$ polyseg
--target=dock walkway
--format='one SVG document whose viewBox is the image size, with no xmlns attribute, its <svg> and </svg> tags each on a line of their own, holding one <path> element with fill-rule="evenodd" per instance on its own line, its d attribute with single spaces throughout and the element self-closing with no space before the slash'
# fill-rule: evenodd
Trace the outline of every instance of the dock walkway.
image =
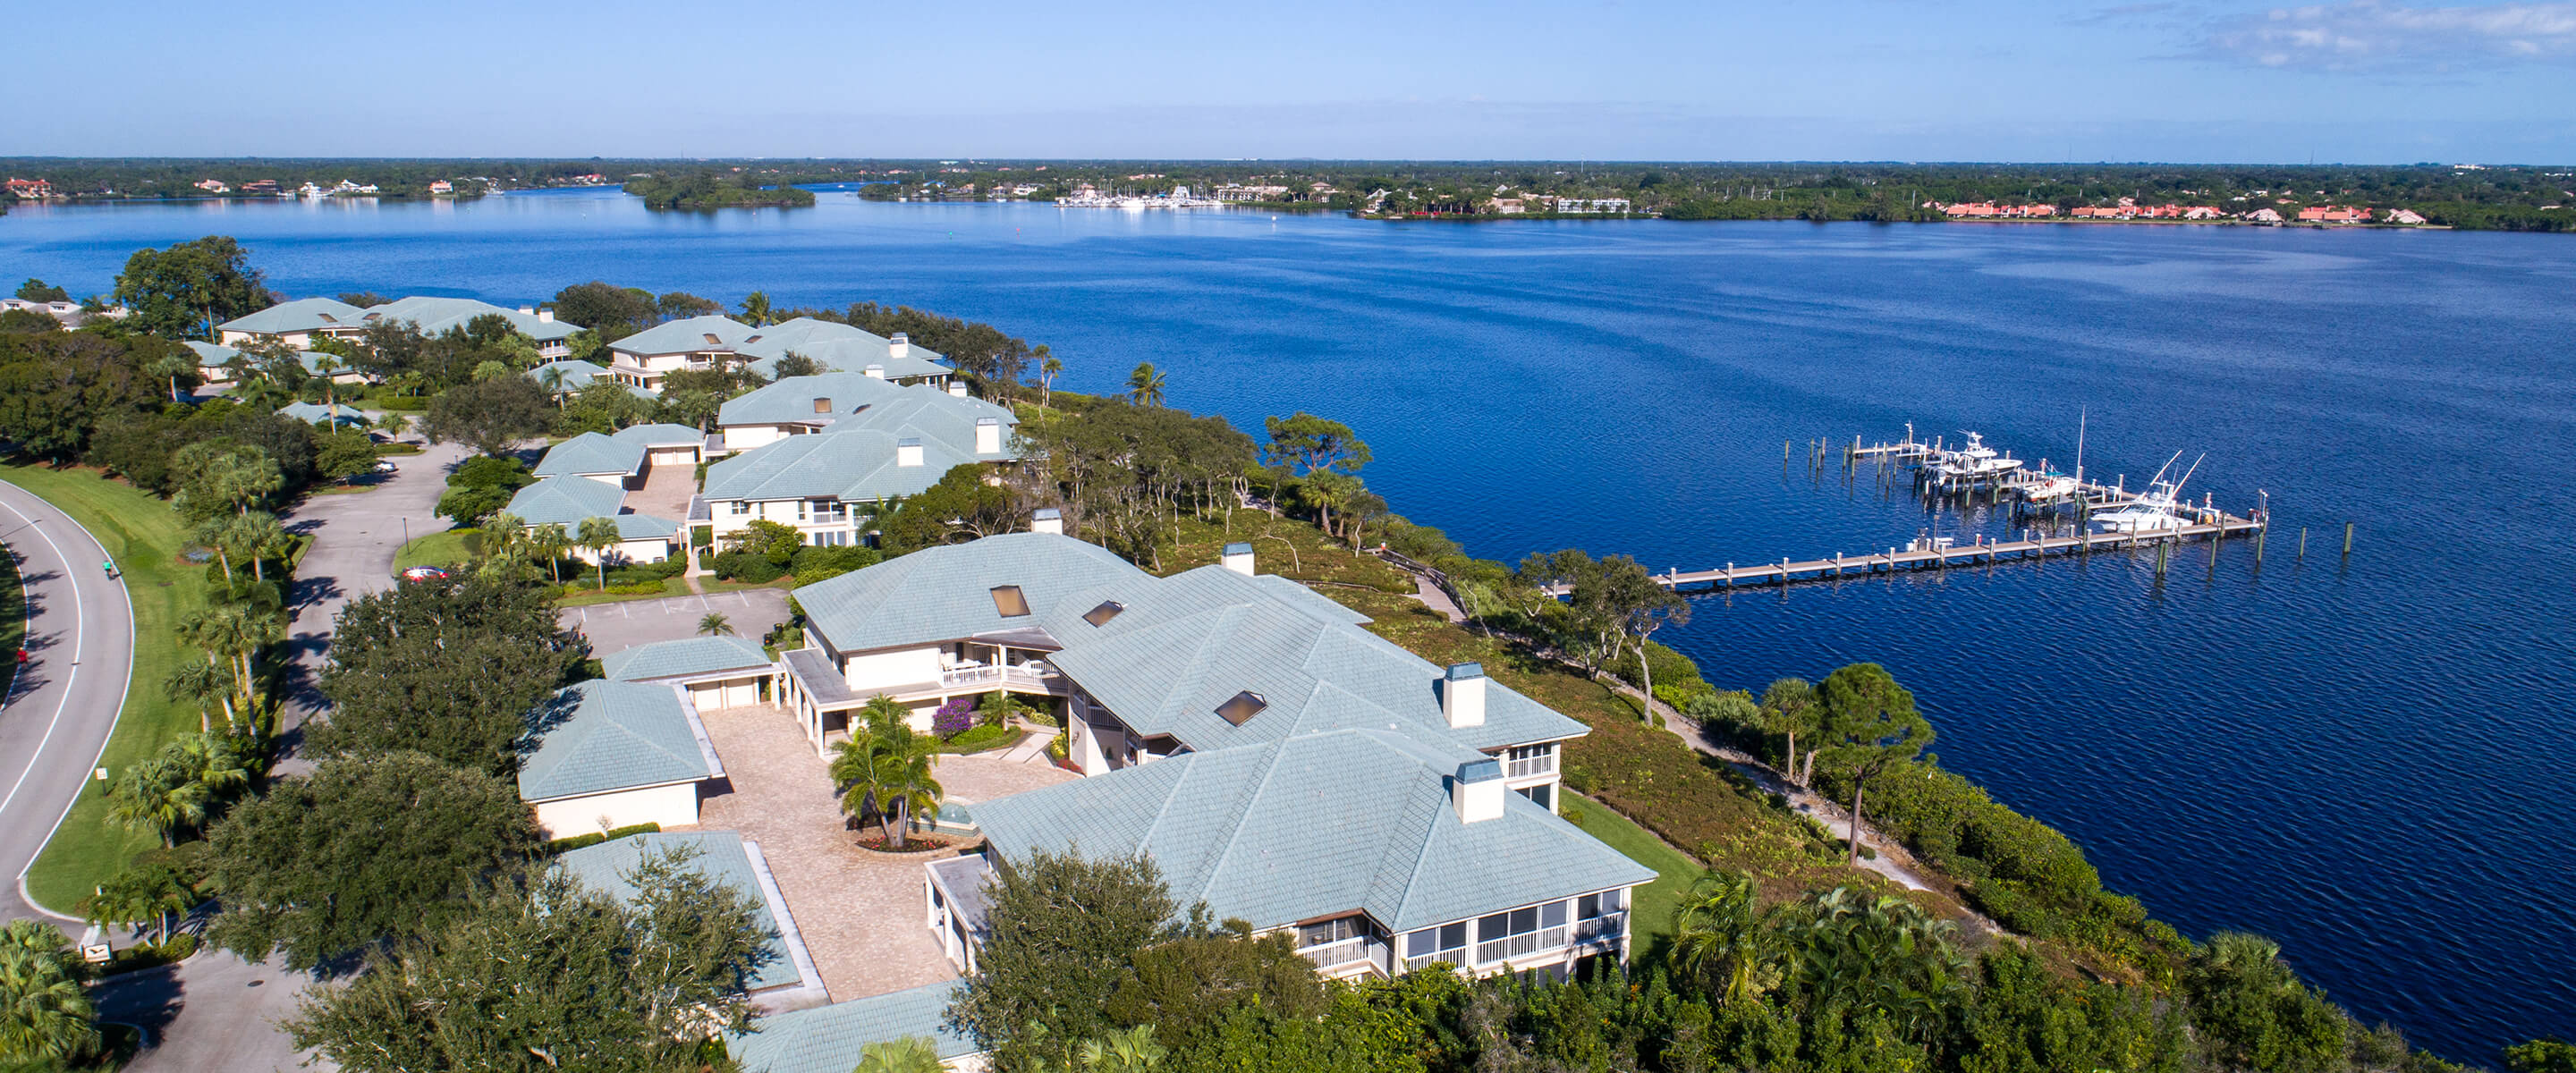
<svg viewBox="0 0 2576 1073">
<path fill-rule="evenodd" d="M 1838 554 L 1832 558 L 1747 565 L 1728 564 L 1721 569 L 1671 572 L 1653 575 L 1657 583 L 1676 590 L 1693 587 L 1720 589 L 1748 585 L 1778 584 L 1917 569 L 1940 569 L 1952 566 L 2140 548 L 2164 543 L 2256 535 L 2265 527 L 2260 521 L 2221 515 L 2220 520 L 2137 534 L 2086 534 L 1927 547 L 1923 540 L 1910 547 L 1857 555 Z M 1558 585 L 1547 588 L 1550 595 L 1563 596 L 1571 592 L 1570 586 Z"/>
</svg>

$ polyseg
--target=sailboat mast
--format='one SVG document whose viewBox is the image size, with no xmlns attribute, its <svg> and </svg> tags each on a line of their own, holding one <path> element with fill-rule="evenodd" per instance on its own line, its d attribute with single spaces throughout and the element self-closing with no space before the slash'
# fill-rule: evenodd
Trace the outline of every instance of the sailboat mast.
<svg viewBox="0 0 2576 1073">
<path fill-rule="evenodd" d="M 2074 474 L 2080 492 L 2083 480 L 2083 459 L 2087 410 L 2080 407 L 2079 412 L 2079 441 Z"/>
</svg>

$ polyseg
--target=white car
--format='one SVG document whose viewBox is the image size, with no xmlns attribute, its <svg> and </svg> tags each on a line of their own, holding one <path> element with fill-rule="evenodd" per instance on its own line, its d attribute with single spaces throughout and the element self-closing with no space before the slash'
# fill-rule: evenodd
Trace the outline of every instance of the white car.
<svg viewBox="0 0 2576 1073">
<path fill-rule="evenodd" d="M 398 472 L 398 467 L 393 461 L 380 459 L 375 463 L 373 468 L 374 472 L 381 474 L 393 474 Z"/>
</svg>

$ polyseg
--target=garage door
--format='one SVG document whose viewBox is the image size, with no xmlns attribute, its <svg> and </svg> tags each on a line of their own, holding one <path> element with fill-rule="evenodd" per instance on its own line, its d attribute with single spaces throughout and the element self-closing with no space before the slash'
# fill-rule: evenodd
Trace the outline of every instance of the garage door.
<svg viewBox="0 0 2576 1073">
<path fill-rule="evenodd" d="M 650 451 L 650 460 L 654 465 L 673 464 L 695 464 L 697 451 L 693 448 L 659 448 Z"/>
<path fill-rule="evenodd" d="M 724 688 L 718 683 L 701 683 L 690 685 L 689 690 L 691 703 L 702 712 L 727 707 Z"/>
</svg>

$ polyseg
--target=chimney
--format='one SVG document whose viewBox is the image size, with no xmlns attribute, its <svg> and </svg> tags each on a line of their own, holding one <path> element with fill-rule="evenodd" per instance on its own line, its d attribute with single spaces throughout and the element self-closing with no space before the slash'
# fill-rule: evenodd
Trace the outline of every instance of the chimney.
<svg viewBox="0 0 2576 1073">
<path fill-rule="evenodd" d="M 1063 525 L 1060 509 L 1050 507 L 1038 509 L 1034 512 L 1030 532 L 1062 535 Z"/>
<path fill-rule="evenodd" d="M 1485 718 L 1486 678 L 1479 663 L 1461 663 L 1448 666 L 1441 683 L 1441 706 L 1448 725 L 1453 729 L 1484 725 Z"/>
<path fill-rule="evenodd" d="M 865 367 L 863 372 L 868 378 L 885 379 L 885 370 L 883 365 L 872 364 Z"/>
<path fill-rule="evenodd" d="M 968 397 L 967 386 L 963 380 L 951 378 L 946 385 L 946 391 L 950 396 L 960 398 Z"/>
<path fill-rule="evenodd" d="M 518 312 L 523 315 L 533 315 L 536 311 L 533 306 L 524 306 L 518 307 Z"/>
<path fill-rule="evenodd" d="M 1451 781 L 1452 804 L 1460 822 L 1465 825 L 1501 818 L 1505 812 L 1507 789 L 1504 780 L 1501 762 L 1489 757 L 1461 763 Z"/>
<path fill-rule="evenodd" d="M 1246 576 L 1253 576 L 1255 572 L 1255 553 L 1252 545 L 1247 542 L 1236 542 L 1224 545 L 1221 561 L 1224 568 Z"/>
<path fill-rule="evenodd" d="M 924 464 L 922 441 L 917 438 L 905 438 L 897 441 L 896 456 L 897 465 L 903 467 L 918 467 Z"/>
<path fill-rule="evenodd" d="M 555 312 L 552 308 L 538 309 L 536 315 L 538 319 L 541 323 L 553 323 L 555 320 Z"/>
<path fill-rule="evenodd" d="M 895 358 L 903 358 L 909 355 L 909 340 L 908 333 L 895 332 L 889 340 L 888 350 L 889 356 Z"/>
<path fill-rule="evenodd" d="M 1001 453 L 1002 447 L 1001 427 L 997 417 L 984 417 L 978 419 L 975 434 L 975 452 L 980 455 Z"/>
</svg>

